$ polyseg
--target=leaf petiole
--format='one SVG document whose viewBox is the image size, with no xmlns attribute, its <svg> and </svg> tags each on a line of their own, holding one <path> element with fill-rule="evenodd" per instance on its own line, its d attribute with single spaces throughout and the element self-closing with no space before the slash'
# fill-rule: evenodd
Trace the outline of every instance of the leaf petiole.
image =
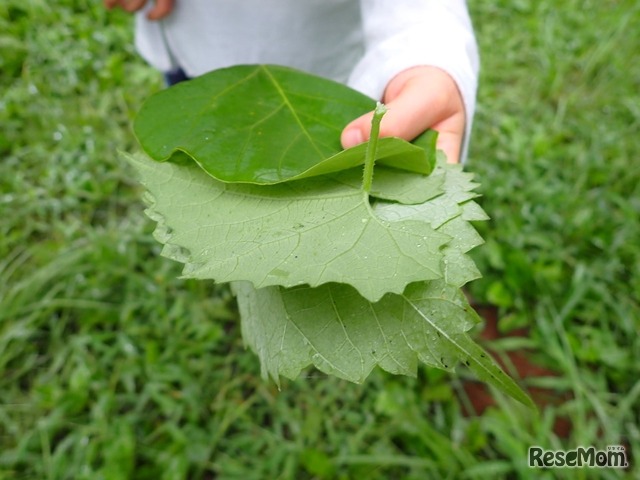
<svg viewBox="0 0 640 480">
<path fill-rule="evenodd" d="M 380 129 L 380 123 L 387 110 L 386 106 L 380 102 L 377 102 L 373 115 L 371 126 L 370 138 L 366 149 L 362 188 L 365 193 L 369 194 L 371 190 L 373 177 L 373 173 L 376 155 Z"/>
</svg>

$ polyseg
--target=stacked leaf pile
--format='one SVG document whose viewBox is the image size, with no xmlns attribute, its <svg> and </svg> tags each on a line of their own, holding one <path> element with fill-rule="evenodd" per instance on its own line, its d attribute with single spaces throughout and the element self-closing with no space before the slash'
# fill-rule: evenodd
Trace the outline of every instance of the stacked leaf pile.
<svg viewBox="0 0 640 480">
<path fill-rule="evenodd" d="M 345 123 L 374 108 L 375 101 L 343 85 L 299 71 L 273 65 L 247 65 L 218 70 L 155 94 L 147 100 L 136 119 L 135 132 L 145 153 L 125 156 L 137 170 L 147 191 L 148 214 L 157 224 L 155 238 L 164 245 L 162 255 L 184 263 L 184 276 L 230 283 L 239 303 L 244 341 L 259 355 L 263 373 L 278 382 L 281 375 L 293 379 L 307 366 L 356 382 L 362 382 L 376 365 L 394 374 L 415 375 L 418 361 L 449 371 L 462 361 L 480 378 L 528 405 L 531 401 L 466 333 L 479 321 L 460 288 L 480 274 L 466 252 L 483 242 L 469 222 L 487 218 L 476 202 L 471 175 L 435 154 L 435 133 L 427 132 L 411 144 L 397 138 L 381 138 L 348 150 L 340 149 L 339 136 Z M 376 161 L 371 188 L 363 188 L 363 163 L 371 166 Z"/>
</svg>

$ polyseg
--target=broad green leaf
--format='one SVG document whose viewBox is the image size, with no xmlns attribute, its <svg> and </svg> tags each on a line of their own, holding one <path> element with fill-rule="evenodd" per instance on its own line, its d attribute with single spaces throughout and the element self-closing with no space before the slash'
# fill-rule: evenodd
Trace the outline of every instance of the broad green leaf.
<svg viewBox="0 0 640 480">
<path fill-rule="evenodd" d="M 358 383 L 363 382 L 376 365 L 393 374 L 415 375 L 418 360 L 437 368 L 452 370 L 458 361 L 464 362 L 482 379 L 527 405 L 532 406 L 531 400 L 519 388 L 467 334 L 479 319 L 460 291 L 440 281 L 411 284 L 402 295 L 388 294 L 375 303 L 369 302 L 349 286 L 331 283 L 316 288 L 302 287 L 288 289 L 273 287 L 256 289 L 246 282 L 234 282 L 232 286 L 237 297 L 242 321 L 243 338 L 260 358 L 263 375 L 272 377 L 278 383 L 280 376 L 295 379 L 306 366 L 313 365 L 321 371 Z"/>
<path fill-rule="evenodd" d="M 257 288 L 273 285 L 289 287 L 305 284 L 316 286 L 329 282 L 345 283 L 354 286 L 367 300 L 376 301 L 388 292 L 401 293 L 410 282 L 441 278 L 444 274 L 441 248 L 452 238 L 435 230 L 429 222 L 412 220 L 384 221 L 374 214 L 365 193 L 326 176 L 269 186 L 223 183 L 212 178 L 192 164 L 182 165 L 155 162 L 142 155 L 126 156 L 140 173 L 142 181 L 149 191 L 149 215 L 159 223 L 155 238 L 166 245 L 162 254 L 185 263 L 184 276 L 226 282 L 238 280 L 250 281 Z"/>
<path fill-rule="evenodd" d="M 146 100 L 134 123 L 134 131 L 145 152 L 154 160 L 161 161 L 172 159 L 176 152 L 184 152 L 213 177 L 221 181 L 263 184 L 271 184 L 348 169 L 363 164 L 366 145 L 360 145 L 343 151 L 339 141 L 341 131 L 348 122 L 374 108 L 374 100 L 340 83 L 285 67 L 270 65 L 241 65 L 214 71 L 157 93 Z M 426 132 L 412 144 L 398 138 L 380 139 L 378 163 L 424 174 L 430 173 L 434 164 L 435 132 Z"/>
</svg>

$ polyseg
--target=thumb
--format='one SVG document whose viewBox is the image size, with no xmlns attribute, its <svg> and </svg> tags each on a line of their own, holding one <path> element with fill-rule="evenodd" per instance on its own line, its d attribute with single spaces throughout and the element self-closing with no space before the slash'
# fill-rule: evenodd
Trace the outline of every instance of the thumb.
<svg viewBox="0 0 640 480">
<path fill-rule="evenodd" d="M 368 140 L 370 135 L 371 124 L 373 116 L 373 112 L 368 113 L 363 115 L 354 120 L 347 125 L 342 132 L 341 137 L 341 141 L 342 147 L 346 149 L 355 146 Z"/>
</svg>

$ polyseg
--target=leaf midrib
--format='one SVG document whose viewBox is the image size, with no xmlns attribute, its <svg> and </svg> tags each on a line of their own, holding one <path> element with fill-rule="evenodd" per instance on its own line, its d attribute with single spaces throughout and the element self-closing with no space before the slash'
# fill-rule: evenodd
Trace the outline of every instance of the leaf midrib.
<svg viewBox="0 0 640 480">
<path fill-rule="evenodd" d="M 289 109 L 294 119 L 313 148 L 321 159 L 324 159 L 325 155 L 321 152 L 310 134 L 304 125 L 293 106 L 289 98 L 281 87 L 277 80 L 269 70 L 266 65 L 261 65 L 260 67 L 268 77 L 274 86 L 274 87 L 283 100 L 283 101 Z M 280 169 L 283 167 L 280 164 Z"/>
</svg>

